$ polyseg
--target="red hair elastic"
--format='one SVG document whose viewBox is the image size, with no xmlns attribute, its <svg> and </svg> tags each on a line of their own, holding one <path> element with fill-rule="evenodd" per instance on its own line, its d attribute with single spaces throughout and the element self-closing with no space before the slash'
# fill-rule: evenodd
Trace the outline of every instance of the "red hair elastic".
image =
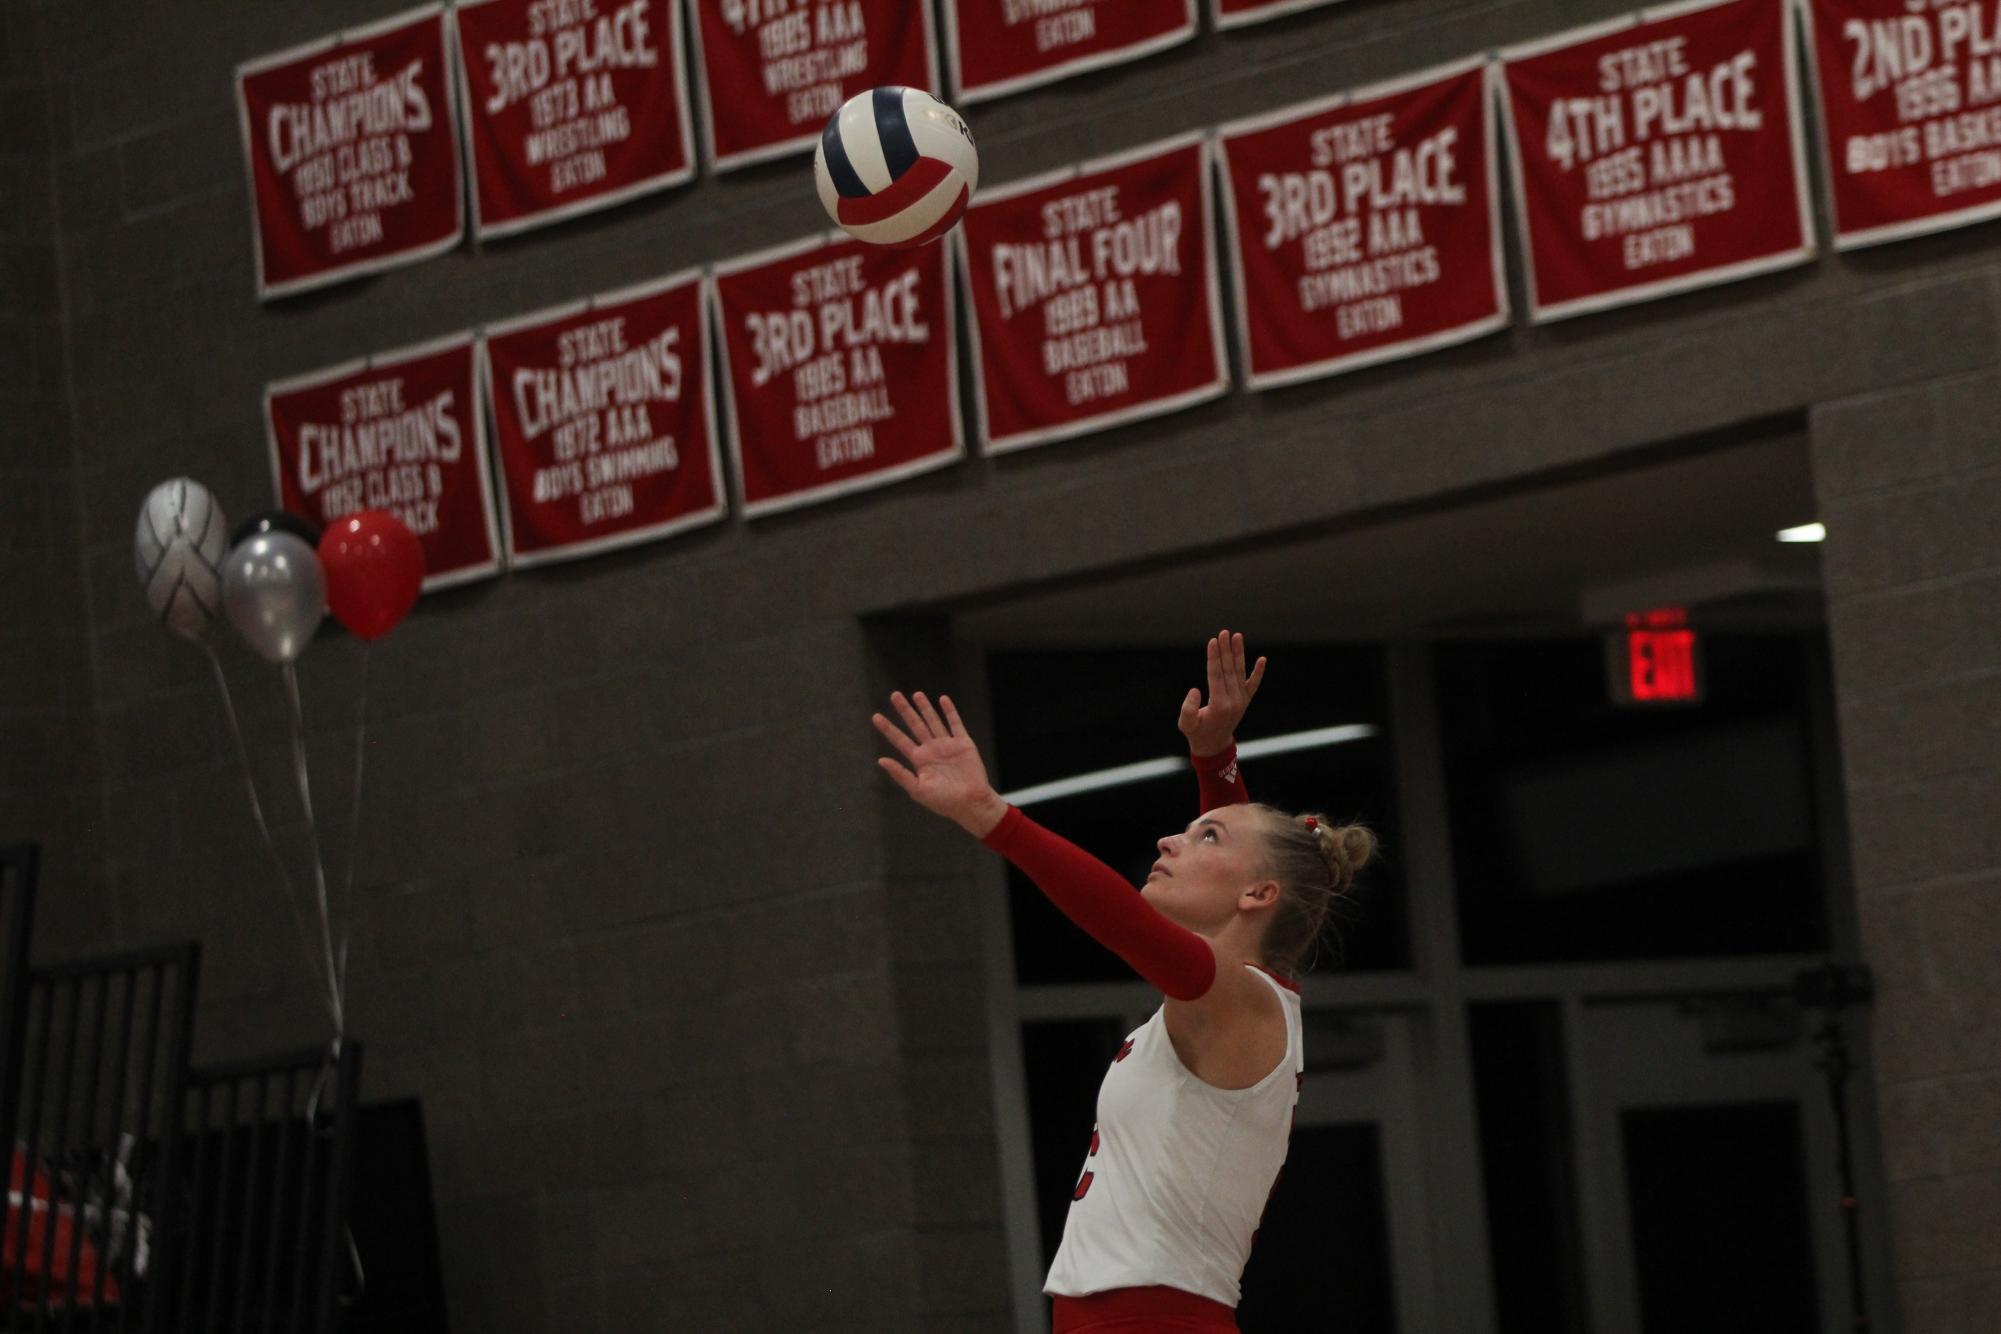
<svg viewBox="0 0 2001 1334">
<path fill-rule="evenodd" d="M 1304 818 L 1305 825 L 1309 832 L 1317 832 L 1317 821 L 1315 817 L 1309 815 Z"/>
</svg>

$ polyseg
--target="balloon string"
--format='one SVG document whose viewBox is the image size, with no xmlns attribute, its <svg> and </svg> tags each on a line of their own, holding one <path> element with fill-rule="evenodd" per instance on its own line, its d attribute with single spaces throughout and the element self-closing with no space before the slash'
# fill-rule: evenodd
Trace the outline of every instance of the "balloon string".
<svg viewBox="0 0 2001 1334">
<path fill-rule="evenodd" d="M 316 897 L 322 931 L 321 940 L 330 987 L 334 1027 L 334 1043 L 336 1051 L 344 1034 L 343 1004 L 332 950 L 327 887 L 311 797 L 304 734 L 303 712 L 294 664 L 288 661 L 282 667 L 291 709 L 294 768 L 306 817 L 314 869 Z"/>
<path fill-rule="evenodd" d="M 257 791 L 246 746 L 225 673 L 212 646 L 205 641 L 198 642 L 208 658 L 224 705 L 226 717 L 239 759 L 254 820 L 279 877 L 282 896 L 286 902 L 311 974 L 316 983 L 321 981 L 320 964 L 312 949 L 292 878 L 271 834 Z M 331 1013 L 333 996 L 330 979 L 328 999 Z"/>
<path fill-rule="evenodd" d="M 339 914 L 342 918 L 336 957 L 339 996 L 345 1001 L 349 937 L 354 909 L 353 892 L 357 857 L 365 754 L 369 645 L 365 640 L 362 646 L 358 698 L 353 790 L 348 846 L 343 883 L 339 897 Z"/>
<path fill-rule="evenodd" d="M 310 1135 L 316 1119 L 322 1094 L 326 1092 L 338 1065 L 338 1043 L 335 1043 L 321 1063 L 309 1093 L 304 1113 L 304 1120 Z M 367 1277 L 360 1252 L 351 1229 L 345 1229 L 345 1238 L 352 1272 L 357 1284 L 356 1298 L 366 1291 Z"/>
<path fill-rule="evenodd" d="M 337 1066 L 338 1058 L 338 1042 L 330 1046 L 328 1051 L 321 1061 L 313 1083 L 309 1091 L 303 1118 L 310 1127 L 316 1117 L 320 1098 Z"/>
</svg>

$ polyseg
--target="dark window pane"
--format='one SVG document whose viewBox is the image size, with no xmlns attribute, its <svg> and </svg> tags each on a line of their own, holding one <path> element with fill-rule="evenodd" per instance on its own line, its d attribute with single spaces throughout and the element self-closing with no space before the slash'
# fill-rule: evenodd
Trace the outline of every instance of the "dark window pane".
<svg viewBox="0 0 2001 1334">
<path fill-rule="evenodd" d="M 1117 1019 L 1024 1022 L 1021 1027 L 1037 1200 L 1045 1272 L 1060 1243 L 1068 1207 L 1089 1150 L 1099 1087 L 1128 1031 Z"/>
<path fill-rule="evenodd" d="M 1264 1215 L 1243 1277 L 1238 1322 L 1245 1334 L 1335 1329 L 1345 1334 L 1398 1334 L 1378 1127 L 1373 1124 L 1298 1127 L 1293 1134 L 1287 1159 Z"/>
<path fill-rule="evenodd" d="M 1246 760 L 1245 778 L 1255 800 L 1291 810 L 1320 809 L 1335 818 L 1362 818 L 1382 836 L 1387 855 L 1364 875 L 1351 909 L 1330 927 L 1320 966 L 1360 970 L 1409 967 L 1409 930 L 1398 856 L 1393 771 L 1380 649 L 1249 646 L 1273 661 L 1248 717 L 1242 741 L 1345 723 L 1364 723 L 1380 729 L 1374 738 Z M 1181 696 L 1203 680 L 1201 655 L 1184 650 L 994 654 L 988 662 L 996 733 L 990 763 L 995 784 L 1006 791 L 1142 760 L 1186 756 L 1186 743 L 1173 725 Z M 1102 859 L 1139 886 L 1156 855 L 1156 840 L 1185 827 L 1197 814 L 1197 784 L 1192 771 L 1034 804 L 1030 816 Z M 1062 917 L 1027 879 L 1009 869 L 1017 980 L 1024 985 L 1131 979 L 1131 971 Z"/>
<path fill-rule="evenodd" d="M 1468 1017 L 1499 1334 L 1589 1334 L 1589 1314 L 1583 1279 L 1559 1002 L 1552 1001 L 1473 1003 Z"/>
<path fill-rule="evenodd" d="M 1798 1104 L 1782 1103 L 1630 1110 L 1621 1116 L 1643 1329 L 1650 1334 L 1692 1330 L 1742 1330 L 1770 1334 L 1816 1334 L 1820 1327 L 1802 1161 Z"/>
<path fill-rule="evenodd" d="M 1464 962 L 1486 964 L 1812 951 L 1826 947 L 1823 895 L 1808 744 L 1808 657 L 1799 638 L 1710 636 L 1704 640 L 1708 697 L 1699 705 L 1652 709 L 1614 706 L 1607 698 L 1603 645 L 1598 639 L 1447 645 L 1438 649 L 1436 673 Z"/>
</svg>

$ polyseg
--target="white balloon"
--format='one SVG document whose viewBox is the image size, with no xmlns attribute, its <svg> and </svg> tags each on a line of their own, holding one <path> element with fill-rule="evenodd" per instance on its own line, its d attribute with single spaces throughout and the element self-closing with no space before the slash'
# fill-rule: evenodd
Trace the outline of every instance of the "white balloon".
<svg viewBox="0 0 2001 1334">
<path fill-rule="evenodd" d="M 249 536 L 229 551 L 223 579 L 223 606 L 230 623 L 253 649 L 270 662 L 280 664 L 292 662 L 307 648 L 326 612 L 326 588 L 323 570 L 314 548 L 290 532 L 275 530 Z"/>
<path fill-rule="evenodd" d="M 227 547 L 228 524 L 220 506 L 206 486 L 182 476 L 160 483 L 148 494 L 138 517 L 134 541 L 135 565 L 150 607 L 167 628 L 189 640 L 198 637 L 221 610 L 221 562 Z"/>
</svg>

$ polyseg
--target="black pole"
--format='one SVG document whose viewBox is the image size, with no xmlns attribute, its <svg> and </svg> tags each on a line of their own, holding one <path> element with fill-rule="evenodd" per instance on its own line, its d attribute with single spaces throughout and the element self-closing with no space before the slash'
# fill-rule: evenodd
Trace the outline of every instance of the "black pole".
<svg viewBox="0 0 2001 1334">
<path fill-rule="evenodd" d="M 1841 1018 L 1844 1007 L 1869 1003 L 1871 996 L 1871 979 L 1865 964 L 1845 966 L 1830 961 L 1826 966 L 1799 974 L 1796 991 L 1802 1004 L 1822 1009 L 1826 1021 L 1812 1036 L 1824 1049 L 1814 1065 L 1826 1075 L 1837 1135 L 1837 1165 L 1847 1246 L 1852 1329 L 1858 1334 L 1867 1334 L 1870 1328 L 1864 1293 L 1863 1261 L 1845 1086 L 1853 1067 Z"/>
</svg>

